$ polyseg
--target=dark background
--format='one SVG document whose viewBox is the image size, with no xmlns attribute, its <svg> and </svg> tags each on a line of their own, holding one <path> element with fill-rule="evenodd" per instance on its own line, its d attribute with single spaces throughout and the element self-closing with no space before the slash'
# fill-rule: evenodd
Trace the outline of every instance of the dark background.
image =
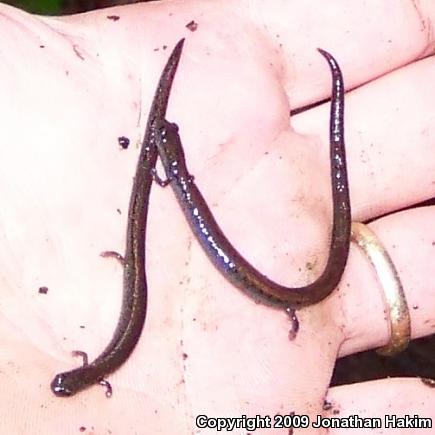
<svg viewBox="0 0 435 435">
<path fill-rule="evenodd" d="M 372 350 L 338 360 L 334 373 L 332 384 L 337 385 L 392 376 L 420 376 L 435 379 L 435 335 L 412 341 L 408 349 L 397 356 L 392 358 L 379 356 Z M 59 15 L 76 13 L 118 5 L 137 3 L 141 0 L 15 0 L 9 0 L 4 2 L 36 14 L 49 15 Z M 434 205 L 433 200 L 422 205 Z"/>
<path fill-rule="evenodd" d="M 141 0 L 14 0 L 7 0 L 3 2 L 20 8 L 32 13 L 47 15 L 56 15 L 69 14 L 88 11 L 90 10 L 113 6 L 139 2 Z"/>
</svg>

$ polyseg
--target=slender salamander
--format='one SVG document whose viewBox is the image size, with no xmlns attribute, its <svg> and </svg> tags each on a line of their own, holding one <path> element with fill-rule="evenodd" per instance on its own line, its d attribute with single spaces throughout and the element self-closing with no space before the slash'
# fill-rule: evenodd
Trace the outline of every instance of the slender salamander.
<svg viewBox="0 0 435 435">
<path fill-rule="evenodd" d="M 145 267 L 145 241 L 148 206 L 150 190 L 152 183 L 152 174 L 157 158 L 157 150 L 155 142 L 155 122 L 165 117 L 171 87 L 181 54 L 184 38 L 178 42 L 169 58 L 160 78 L 151 108 L 134 179 L 129 208 L 126 241 L 126 252 L 125 257 L 122 261 L 124 266 L 123 291 L 123 299 L 120 317 L 113 338 L 103 352 L 90 364 L 86 364 L 86 358 L 83 366 L 64 373 L 57 374 L 51 384 L 51 389 L 56 396 L 70 396 L 95 383 L 102 383 L 107 385 L 104 376 L 116 370 L 125 362 L 134 349 L 140 337 L 145 321 L 147 306 L 147 289 Z M 111 391 L 109 385 L 108 394 Z"/>
<path fill-rule="evenodd" d="M 314 304 L 326 298 L 337 286 L 342 276 L 348 256 L 351 224 L 350 204 L 344 141 L 344 86 L 341 71 L 335 59 L 326 51 L 319 49 L 329 64 L 332 76 L 332 92 L 330 122 L 330 155 L 333 214 L 332 234 L 328 260 L 323 273 L 311 284 L 296 288 L 289 288 L 274 282 L 250 265 L 233 246 L 221 230 L 187 168 L 183 148 L 178 132 L 178 126 L 163 119 L 156 123 L 157 137 L 156 141 L 160 157 L 167 177 L 164 181 L 155 176 L 156 181 L 163 186 L 171 183 L 177 199 L 193 232 L 210 259 L 220 272 L 233 284 L 255 300 L 270 306 L 290 308 L 290 313 L 297 308 Z"/>
</svg>

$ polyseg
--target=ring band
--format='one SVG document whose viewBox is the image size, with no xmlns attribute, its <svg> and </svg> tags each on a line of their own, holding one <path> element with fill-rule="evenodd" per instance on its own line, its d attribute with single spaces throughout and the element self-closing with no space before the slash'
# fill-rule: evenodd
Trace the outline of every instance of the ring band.
<svg viewBox="0 0 435 435">
<path fill-rule="evenodd" d="M 411 334 L 410 317 L 408 306 L 401 282 L 396 269 L 390 257 L 382 244 L 374 232 L 367 226 L 361 223 L 353 222 L 351 232 L 351 240 L 357 244 L 364 252 L 370 261 L 375 270 L 378 279 L 383 289 L 385 302 L 389 309 L 390 341 L 386 346 L 377 349 L 377 353 L 386 356 L 392 356 L 404 350 L 409 343 Z"/>
</svg>

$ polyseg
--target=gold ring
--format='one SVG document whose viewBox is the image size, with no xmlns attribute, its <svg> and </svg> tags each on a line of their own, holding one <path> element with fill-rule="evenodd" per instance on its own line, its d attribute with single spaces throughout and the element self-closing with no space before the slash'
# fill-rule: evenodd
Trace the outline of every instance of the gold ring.
<svg viewBox="0 0 435 435">
<path fill-rule="evenodd" d="M 377 353 L 387 356 L 391 356 L 404 350 L 409 343 L 411 334 L 410 317 L 408 306 L 401 282 L 396 269 L 390 257 L 382 244 L 373 231 L 367 226 L 362 223 L 352 222 L 351 240 L 357 244 L 364 252 L 370 261 L 375 270 L 378 279 L 383 289 L 385 302 L 389 309 L 390 341 L 386 346 L 377 349 Z"/>
</svg>

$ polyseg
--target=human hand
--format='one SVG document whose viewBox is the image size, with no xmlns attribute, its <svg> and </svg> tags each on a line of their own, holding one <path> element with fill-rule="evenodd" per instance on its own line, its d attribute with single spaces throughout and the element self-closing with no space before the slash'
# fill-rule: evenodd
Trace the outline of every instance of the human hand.
<svg viewBox="0 0 435 435">
<path fill-rule="evenodd" d="M 298 312 L 301 329 L 294 343 L 287 340 L 289 322 L 285 313 L 252 303 L 214 270 L 192 236 L 170 189 L 153 188 L 147 242 L 149 301 L 147 321 L 139 345 L 127 363 L 109 378 L 115 390 L 110 401 L 97 386 L 66 400 L 53 397 L 48 386 L 54 374 L 80 364 L 68 354 L 79 347 L 95 357 L 109 341 L 119 314 L 122 270 L 116 263 L 101 259 L 98 254 L 109 249 L 123 252 L 128 200 L 141 137 L 157 79 L 171 47 L 183 36 L 188 37 L 171 96 L 167 118 L 179 124 L 190 168 L 227 236 L 248 260 L 273 279 L 291 286 L 309 283 L 322 271 L 328 247 L 331 209 L 328 154 L 328 103 L 289 118 L 289 111 L 326 98 L 330 91 L 330 73 L 316 46 L 332 52 L 342 68 L 347 89 L 363 85 L 346 96 L 345 128 L 354 221 L 367 220 L 434 196 L 432 94 L 433 61 L 417 59 L 431 53 L 422 22 L 412 17 L 433 16 L 429 8 L 418 13 L 405 3 L 384 11 L 361 2 L 350 13 L 339 0 L 324 11 L 278 2 L 214 2 L 182 1 L 125 7 L 62 19 L 35 19 L 4 6 L 5 25 L 2 112 L 4 210 L 1 219 L 4 228 L 3 263 L 2 337 L 8 337 L 3 347 L 3 409 L 10 410 L 2 424 L 5 433 L 13 433 L 23 397 L 41 433 L 57 433 L 59 426 L 73 432 L 82 426 L 97 433 L 191 433 L 197 415 L 219 416 L 307 414 L 313 421 L 322 410 L 335 357 L 386 344 L 389 338 L 381 290 L 365 257 L 353 247 L 340 288 L 325 302 Z M 434 268 L 431 225 L 432 208 L 397 213 L 372 224 L 397 266 L 411 308 L 413 338 L 435 331 L 433 290 L 425 272 Z M 379 416 L 388 413 L 433 416 L 434 392 L 417 380 L 388 380 L 330 390 L 327 397 L 341 415 Z M 122 152 L 116 144 L 119 136 L 130 137 L 130 150 Z M 184 26 L 194 19 L 199 27 L 192 33 Z M 42 284 L 50 288 L 47 296 L 36 293 Z M 288 433 L 277 429 L 255 433 Z M 22 69 L 23 58 L 33 69 Z"/>
</svg>

